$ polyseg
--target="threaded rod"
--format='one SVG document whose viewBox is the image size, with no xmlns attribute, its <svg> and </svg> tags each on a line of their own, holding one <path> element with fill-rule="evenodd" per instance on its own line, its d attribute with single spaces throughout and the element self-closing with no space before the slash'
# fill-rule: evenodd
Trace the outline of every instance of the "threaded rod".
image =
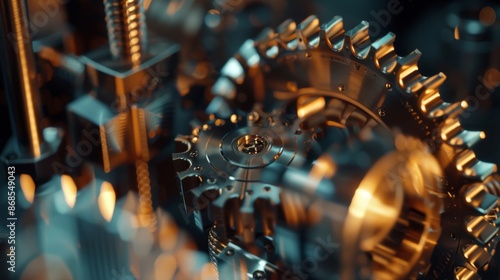
<svg viewBox="0 0 500 280">
<path fill-rule="evenodd" d="M 114 59 L 119 60 L 124 60 L 128 61 L 134 65 L 140 64 L 147 45 L 147 32 L 145 22 L 143 0 L 104 0 L 104 4 L 106 17 L 109 45 L 111 53 Z"/>
</svg>

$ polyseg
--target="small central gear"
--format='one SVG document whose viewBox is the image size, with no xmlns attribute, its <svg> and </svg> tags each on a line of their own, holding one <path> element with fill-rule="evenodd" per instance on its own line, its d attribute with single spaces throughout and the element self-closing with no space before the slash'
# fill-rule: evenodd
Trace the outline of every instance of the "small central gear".
<svg viewBox="0 0 500 280">
<path fill-rule="evenodd" d="M 258 154 L 259 153 L 266 149 L 269 145 L 268 141 L 264 138 L 258 135 L 246 135 L 238 139 L 237 144 L 237 148 L 239 152 L 250 155 Z"/>
<path fill-rule="evenodd" d="M 191 136 L 181 136 L 176 139 L 179 147 L 173 157 L 181 187 L 186 211 L 193 214 L 197 226 L 203 230 L 211 228 L 217 238 L 226 242 L 230 240 L 238 240 L 247 245 L 254 244 L 255 240 L 263 236 L 273 236 L 276 208 L 280 206 L 279 188 L 261 181 L 263 171 L 276 165 L 283 166 L 299 166 L 304 163 L 312 138 L 312 132 L 298 130 L 279 114 L 275 112 L 265 113 L 254 111 L 245 116 L 234 115 L 226 119 L 212 119 L 201 126 L 193 129 Z"/>
</svg>

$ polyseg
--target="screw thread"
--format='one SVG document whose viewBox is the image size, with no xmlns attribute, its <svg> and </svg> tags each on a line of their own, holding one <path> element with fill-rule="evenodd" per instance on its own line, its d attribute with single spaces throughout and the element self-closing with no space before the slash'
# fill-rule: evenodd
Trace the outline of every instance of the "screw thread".
<svg viewBox="0 0 500 280">
<path fill-rule="evenodd" d="M 106 18 L 109 44 L 111 53 L 114 59 L 120 59 L 128 61 L 135 65 L 140 64 L 144 52 L 147 46 L 147 32 L 145 22 L 143 0 L 104 0 Z"/>
</svg>

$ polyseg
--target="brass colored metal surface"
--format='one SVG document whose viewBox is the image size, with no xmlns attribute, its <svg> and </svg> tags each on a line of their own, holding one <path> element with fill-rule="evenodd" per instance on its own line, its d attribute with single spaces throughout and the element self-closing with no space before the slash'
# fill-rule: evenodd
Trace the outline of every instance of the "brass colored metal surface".
<svg viewBox="0 0 500 280">
<path fill-rule="evenodd" d="M 21 154 L 34 157 L 35 159 L 41 157 L 44 142 L 41 125 L 41 109 L 40 94 L 38 88 L 35 61 L 27 26 L 27 13 L 24 1 L 20 0 L 2 2 L 2 20 L 4 41 L 3 44 L 3 71 L 7 72 L 11 71 L 16 72 L 10 77 L 14 80 L 6 80 L 6 83 L 14 84 L 8 90 L 9 99 L 12 105 L 13 130 L 15 131 Z"/>
</svg>

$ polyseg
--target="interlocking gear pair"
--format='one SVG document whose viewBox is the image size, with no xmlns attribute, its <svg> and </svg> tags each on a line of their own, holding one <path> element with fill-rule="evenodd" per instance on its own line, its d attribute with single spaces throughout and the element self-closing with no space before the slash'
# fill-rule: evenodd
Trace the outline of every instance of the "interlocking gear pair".
<svg viewBox="0 0 500 280">
<path fill-rule="evenodd" d="M 194 208 L 202 229 L 211 228 L 210 236 L 213 259 L 227 260 L 228 256 L 242 258 L 250 275 L 272 279 L 278 275 L 301 275 L 285 269 L 312 257 L 309 247 L 317 245 L 316 237 L 321 231 L 340 236 L 337 231 L 359 229 L 368 221 L 377 221 L 376 206 L 360 214 L 374 216 L 360 217 L 361 225 L 355 226 L 355 210 L 359 208 L 359 196 L 364 193 L 367 202 L 387 198 L 387 187 L 394 187 L 399 196 L 389 208 L 396 211 L 393 223 L 384 221 L 385 228 L 377 228 L 384 234 L 368 249 L 359 244 L 345 242 L 345 236 L 339 240 L 343 251 L 359 250 L 371 260 L 371 265 L 359 265 L 355 255 L 340 254 L 337 259 L 346 267 L 324 263 L 308 274 L 316 278 L 335 275 L 346 277 L 357 267 L 356 278 L 365 278 L 359 269 L 365 266 L 379 279 L 479 279 L 494 253 L 498 238 L 500 181 L 496 165 L 478 160 L 471 148 L 486 136 L 482 131 L 467 131 L 460 126 L 459 116 L 467 107 L 467 102 L 447 103 L 441 99 L 439 88 L 447 78 L 441 73 L 428 78 L 420 74 L 417 64 L 421 54 L 417 49 L 405 57 L 398 56 L 394 49 L 395 34 L 390 33 L 372 43 L 368 32 L 368 23 L 364 22 L 345 32 L 341 17 L 336 17 L 322 26 L 314 15 L 297 24 L 291 20 L 286 21 L 275 30 L 267 29 L 255 40 L 247 40 L 236 55 L 227 62 L 212 90 L 215 97 L 207 110 L 214 115 L 210 122 L 194 130 L 193 135 L 177 138 L 187 146 L 182 152 L 174 155 L 187 209 Z M 396 133 L 389 147 L 365 145 L 371 141 L 364 135 L 367 128 L 374 130 L 398 128 L 402 134 Z M 335 198 L 343 188 L 350 192 L 340 204 L 350 213 L 340 224 L 332 219 L 329 210 L 340 202 Z M 401 182 L 380 183 L 377 188 L 363 187 L 369 177 L 381 179 L 395 170 L 405 171 L 398 175 Z M 344 150 L 328 149 L 332 140 L 356 138 L 361 148 L 352 150 L 348 145 Z M 306 186 L 325 181 L 330 182 L 330 197 L 309 190 Z M 358 170 L 349 177 L 338 170 L 348 170 L 356 151 Z M 273 177 L 268 174 L 277 166 L 301 167 L 302 173 L 290 167 Z M 396 159 L 392 164 L 383 164 L 389 154 Z M 314 217 L 324 219 L 314 226 Z M 265 250 L 270 241 L 275 250 Z M 370 153 L 379 148 L 377 157 Z M 323 155 L 318 157 L 318 144 Z M 294 238 L 284 233 L 295 232 Z M 281 245 L 276 240 L 288 242 Z M 235 256 L 242 251 L 244 256 Z"/>
</svg>

